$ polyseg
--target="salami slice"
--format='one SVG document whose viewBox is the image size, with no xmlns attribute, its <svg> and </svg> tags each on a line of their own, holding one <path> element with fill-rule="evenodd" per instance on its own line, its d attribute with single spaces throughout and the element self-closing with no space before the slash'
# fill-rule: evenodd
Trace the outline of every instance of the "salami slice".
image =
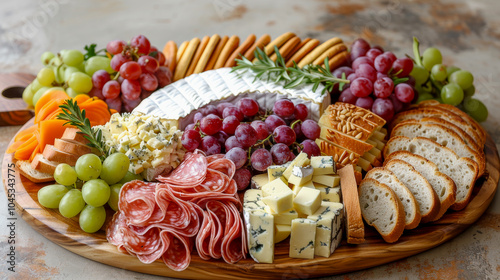
<svg viewBox="0 0 500 280">
<path fill-rule="evenodd" d="M 231 160 L 224 158 L 219 158 L 209 163 L 207 167 L 211 169 L 214 169 L 219 171 L 225 174 L 231 179 L 232 179 L 235 173 L 236 169 L 235 164 Z"/>
<path fill-rule="evenodd" d="M 211 256 L 210 257 L 209 244 L 211 235 L 211 231 L 214 222 L 211 217 L 207 212 L 203 211 L 202 212 L 203 217 L 202 219 L 203 221 L 200 227 L 200 229 L 196 237 L 195 243 L 196 245 L 196 249 L 201 259 L 205 260 L 209 260 Z"/>
<path fill-rule="evenodd" d="M 171 269 L 175 271 L 182 271 L 186 269 L 189 265 L 191 260 L 192 240 L 191 239 L 165 230 L 161 232 L 162 239 L 170 239 L 169 245 L 167 249 L 163 255 L 162 254 L 162 259 L 167 266 Z"/>
<path fill-rule="evenodd" d="M 137 180 L 134 180 L 123 185 L 120 192 L 120 197 L 118 205 L 120 212 L 123 212 L 129 223 L 136 225 L 142 225 L 151 217 L 155 210 L 156 206 L 154 191 L 155 191 L 155 183 L 149 183 Z"/>
<path fill-rule="evenodd" d="M 207 161 L 206 157 L 200 154 L 194 153 L 190 153 L 192 154 L 187 154 L 182 162 L 170 175 L 165 177 L 159 175 L 157 178 L 160 182 L 167 183 L 178 186 L 192 187 L 201 183 L 205 179 L 207 168 Z"/>
<path fill-rule="evenodd" d="M 207 159 L 208 164 L 209 164 L 214 161 L 218 159 L 224 158 L 224 154 L 213 154 L 215 155 L 211 155 L 206 157 Z"/>
<path fill-rule="evenodd" d="M 226 223 L 225 234 L 224 239 L 222 245 L 222 256 L 224 260 L 228 263 L 235 263 L 244 258 L 245 255 L 243 247 L 244 241 L 242 233 L 244 231 L 241 217 L 239 212 L 233 204 L 227 204 L 225 208 L 229 211 L 228 218 Z"/>
<path fill-rule="evenodd" d="M 167 224 L 172 227 L 183 229 L 189 225 L 191 221 L 192 213 L 195 211 L 191 205 L 187 202 L 182 200 L 175 197 L 171 190 L 167 188 L 158 188 L 156 192 L 156 201 L 158 205 L 164 214 L 164 218 L 161 222 Z"/>
<path fill-rule="evenodd" d="M 116 246 L 122 245 L 123 243 L 123 233 L 121 230 L 122 227 L 126 227 L 126 223 L 124 215 L 119 211 L 117 211 L 113 216 L 112 220 L 107 224 L 106 231 L 106 237 L 108 242 Z"/>
</svg>

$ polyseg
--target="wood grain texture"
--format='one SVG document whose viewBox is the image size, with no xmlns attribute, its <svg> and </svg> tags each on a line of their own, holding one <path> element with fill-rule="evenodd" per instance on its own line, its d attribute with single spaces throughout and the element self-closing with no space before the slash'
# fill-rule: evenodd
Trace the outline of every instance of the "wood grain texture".
<svg viewBox="0 0 500 280">
<path fill-rule="evenodd" d="M 372 227 L 366 226 L 366 242 L 358 245 L 348 245 L 344 240 L 339 248 L 328 258 L 318 257 L 312 260 L 289 259 L 288 254 L 288 240 L 276 245 L 275 264 L 257 264 L 250 258 L 231 265 L 219 260 L 203 261 L 194 253 L 189 267 L 185 271 L 177 272 L 170 270 L 160 261 L 147 265 L 142 263 L 135 257 L 119 253 L 114 246 L 108 243 L 102 230 L 94 234 L 88 234 L 79 229 L 77 218 L 67 219 L 61 216 L 57 210 L 45 209 L 37 203 L 37 191 L 44 185 L 32 183 L 20 175 L 18 170 L 9 171 L 9 165 L 12 161 L 12 154 L 5 154 L 2 166 L 2 175 L 6 192 L 10 185 L 16 188 L 16 208 L 21 217 L 43 236 L 66 249 L 89 259 L 120 268 L 145 273 L 179 278 L 196 279 L 255 279 L 257 274 L 260 279 L 293 278 L 307 278 L 346 273 L 376 266 L 414 255 L 440 245 L 456 236 L 478 220 L 488 207 L 494 197 L 499 180 L 500 163 L 498 153 L 492 138 L 488 136 L 485 148 L 488 175 L 477 181 L 470 204 L 463 210 L 458 212 L 448 212 L 438 221 L 420 226 L 410 231 L 406 231 L 397 243 L 386 244 Z"/>
<path fill-rule="evenodd" d="M 23 125 L 34 116 L 33 111 L 29 109 L 26 103 L 22 99 L 22 92 L 27 85 L 32 82 L 35 76 L 27 73 L 2 73 L 0 76 L 0 126 Z"/>
</svg>

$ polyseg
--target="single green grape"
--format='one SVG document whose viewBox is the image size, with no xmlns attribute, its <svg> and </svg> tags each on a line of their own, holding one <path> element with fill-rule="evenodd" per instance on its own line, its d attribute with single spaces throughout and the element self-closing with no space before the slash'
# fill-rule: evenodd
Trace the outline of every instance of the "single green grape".
<svg viewBox="0 0 500 280">
<path fill-rule="evenodd" d="M 83 93 L 77 92 L 71 88 L 69 86 L 66 90 L 67 93 L 69 97 L 74 98 L 78 95 L 85 94 Z"/>
<path fill-rule="evenodd" d="M 61 59 L 57 56 L 53 57 L 51 60 L 50 58 L 49 65 L 55 66 L 58 66 L 62 64 L 62 63 Z"/>
<path fill-rule="evenodd" d="M 42 87 L 38 90 L 37 90 L 33 97 L 33 106 L 36 106 L 36 104 L 41 97 L 51 88 L 47 87 Z"/>
<path fill-rule="evenodd" d="M 33 99 L 34 93 L 31 89 L 31 85 L 33 84 L 29 84 L 24 90 L 22 96 L 23 99 L 25 103 L 29 105 L 29 106 L 33 106 Z"/>
<path fill-rule="evenodd" d="M 425 92 L 421 93 L 420 92 L 418 98 L 416 102 L 417 104 L 421 102 L 426 100 L 430 100 L 434 98 L 434 96 L 432 94 Z"/>
<path fill-rule="evenodd" d="M 428 71 L 423 67 L 415 64 L 410 74 L 412 76 L 416 79 L 415 80 L 416 85 L 420 85 L 427 81 L 427 80 L 429 76 L 429 71 Z"/>
<path fill-rule="evenodd" d="M 42 86 L 37 79 L 34 79 L 31 84 L 31 89 L 33 93 L 36 93 Z"/>
<path fill-rule="evenodd" d="M 108 199 L 108 204 L 111 208 L 112 210 L 117 211 L 118 209 L 119 196 L 121 188 L 124 185 L 122 184 L 115 184 L 111 186 L 110 187 L 111 191 L 109 201 Z"/>
<path fill-rule="evenodd" d="M 475 93 L 475 87 L 473 84 L 472 86 L 468 88 L 465 90 L 464 91 L 464 96 L 466 97 L 470 97 L 474 95 Z"/>
<path fill-rule="evenodd" d="M 100 159 L 97 155 L 93 154 L 87 154 L 80 156 L 77 161 L 75 167 L 76 172 L 78 177 L 79 178 L 84 181 L 88 181 L 92 179 L 97 179 L 101 172 L 102 168 L 102 164 Z"/>
<path fill-rule="evenodd" d="M 110 188 L 108 184 L 104 180 L 98 179 L 93 179 L 86 182 L 82 187 L 82 192 L 83 198 L 87 204 L 92 206 L 97 207 L 104 205 L 109 200 L 110 194 Z"/>
<path fill-rule="evenodd" d="M 128 171 L 124 177 L 119 181 L 119 183 L 124 184 L 131 181 L 136 180 L 143 180 L 143 177 L 139 174 L 135 174 L 129 171 Z"/>
<path fill-rule="evenodd" d="M 49 208 L 53 209 L 58 208 L 61 200 L 66 194 L 68 190 L 65 186 L 58 184 L 54 184 L 52 185 L 48 185 L 40 189 L 37 194 L 38 200 L 41 205 L 47 208 Z"/>
<path fill-rule="evenodd" d="M 44 66 L 50 65 L 49 64 L 51 59 L 55 57 L 55 54 L 49 51 L 44 52 L 41 56 L 41 61 Z"/>
<path fill-rule="evenodd" d="M 467 114 L 468 114 L 478 122 L 482 122 L 486 120 L 488 116 L 488 110 L 484 103 L 477 99 L 473 98 L 466 98 L 464 101 L 464 109 Z"/>
<path fill-rule="evenodd" d="M 85 205 L 85 202 L 83 198 L 82 193 L 80 190 L 76 189 L 71 189 L 64 195 L 60 201 L 59 206 L 59 210 L 61 214 L 62 215 L 67 218 L 69 218 L 73 217 L 77 215 L 81 212 Z"/>
<path fill-rule="evenodd" d="M 464 97 L 464 94 L 462 89 L 458 84 L 454 83 L 450 83 L 442 87 L 441 93 L 441 97 L 442 101 L 446 104 L 449 104 L 455 106 L 459 105 L 462 101 Z"/>
<path fill-rule="evenodd" d="M 429 71 L 431 71 L 432 67 L 437 64 L 442 64 L 442 55 L 438 48 L 431 47 L 427 49 L 423 53 L 422 57 L 423 57 L 422 63 L 425 68 Z"/>
<path fill-rule="evenodd" d="M 64 69 L 63 78 L 66 83 L 70 79 L 72 74 L 75 73 L 81 72 L 78 68 L 70 66 L 66 66 Z"/>
<path fill-rule="evenodd" d="M 76 181 L 77 180 L 77 176 L 76 172 L 73 167 L 72 167 L 68 164 L 64 163 L 60 163 L 56 168 L 53 175 L 56 182 L 60 184 L 65 186 L 69 186 L 73 185 Z"/>
<path fill-rule="evenodd" d="M 84 60 L 84 56 L 81 51 L 75 50 L 68 50 L 61 55 L 63 63 L 64 63 L 69 66 L 77 66 L 81 64 Z"/>
<path fill-rule="evenodd" d="M 451 74 L 449 78 L 449 82 L 452 82 L 458 84 L 463 90 L 467 89 L 473 85 L 473 80 L 474 80 L 473 76 L 469 71 L 463 70 L 458 70 Z"/>
<path fill-rule="evenodd" d="M 443 82 L 447 77 L 447 71 L 445 66 L 441 64 L 437 64 L 433 66 L 431 72 L 431 77 L 436 81 Z"/>
<path fill-rule="evenodd" d="M 461 70 L 461 69 L 455 66 L 447 66 L 446 69 L 447 69 L 447 73 L 448 79 L 450 75 L 455 72 L 459 70 Z"/>
<path fill-rule="evenodd" d="M 80 214 L 79 218 L 79 222 L 81 229 L 88 233 L 92 233 L 96 232 L 103 226 L 106 219 L 106 212 L 103 206 L 98 207 L 94 207 L 90 205 L 86 205 Z"/>
<path fill-rule="evenodd" d="M 85 69 L 86 61 L 84 61 L 77 66 L 77 67 L 80 71 L 81 72 L 86 72 Z"/>
<path fill-rule="evenodd" d="M 100 70 L 104 70 L 111 74 L 111 73 L 115 73 L 114 72 L 110 65 L 110 59 L 106 57 L 98 56 L 93 56 L 86 61 L 85 66 L 85 71 L 88 75 L 92 76 L 96 71 Z"/>
<path fill-rule="evenodd" d="M 76 73 L 72 73 L 68 81 L 68 85 L 77 92 L 88 93 L 92 88 L 93 87 L 92 78 L 86 74 L 81 72 L 74 72 Z"/>
<path fill-rule="evenodd" d="M 104 160 L 101 173 L 100 175 L 101 179 L 105 180 L 110 185 L 114 184 L 118 182 L 127 174 L 130 164 L 130 160 L 125 154 L 121 153 L 114 153 L 109 156 Z"/>
<path fill-rule="evenodd" d="M 55 80 L 55 74 L 52 68 L 48 67 L 44 67 L 39 71 L 37 75 L 37 79 L 42 86 L 46 86 L 48 87 L 52 85 L 52 84 Z"/>
</svg>

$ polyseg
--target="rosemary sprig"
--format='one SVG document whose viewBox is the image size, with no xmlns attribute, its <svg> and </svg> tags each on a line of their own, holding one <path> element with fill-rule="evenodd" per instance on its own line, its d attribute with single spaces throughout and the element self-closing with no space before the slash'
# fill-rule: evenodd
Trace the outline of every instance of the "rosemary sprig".
<svg viewBox="0 0 500 280">
<path fill-rule="evenodd" d="M 102 132 L 100 129 L 92 127 L 88 118 L 86 118 L 86 114 L 85 110 L 81 110 L 76 102 L 71 99 L 67 99 L 63 104 L 59 106 L 63 111 L 56 118 L 67 121 L 64 125 L 68 124 L 76 127 L 81 131 L 77 133 L 83 134 L 84 138 L 89 141 L 88 146 L 95 148 L 99 151 L 101 157 L 105 157 L 107 154 L 107 150 L 102 139 Z"/>
<path fill-rule="evenodd" d="M 293 88 L 303 84 L 313 84 L 313 91 L 316 91 L 320 84 L 323 84 L 325 87 L 322 92 L 323 95 L 328 91 L 332 91 L 336 83 L 339 84 L 339 88 L 342 89 L 345 84 L 350 82 L 344 76 L 340 79 L 333 76 L 329 69 L 329 61 L 326 57 L 323 66 L 309 64 L 302 68 L 301 68 L 294 62 L 294 67 L 287 67 L 284 59 L 280 53 L 278 48 L 275 45 L 274 49 L 277 56 L 276 61 L 273 61 L 262 49 L 258 48 L 255 50 L 254 55 L 257 60 L 255 63 L 242 56 L 242 59 L 236 59 L 237 64 L 232 71 L 243 70 L 252 70 L 256 74 L 255 79 L 262 79 L 273 80 L 276 82 L 284 81 L 284 88 Z"/>
</svg>

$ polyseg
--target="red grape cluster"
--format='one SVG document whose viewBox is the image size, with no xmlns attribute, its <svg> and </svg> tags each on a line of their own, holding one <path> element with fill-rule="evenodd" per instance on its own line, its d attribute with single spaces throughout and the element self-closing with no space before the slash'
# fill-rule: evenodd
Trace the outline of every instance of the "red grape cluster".
<svg viewBox="0 0 500 280">
<path fill-rule="evenodd" d="M 364 39 L 358 39 L 352 44 L 350 53 L 351 67 L 345 66 L 336 69 L 332 74 L 340 79 L 344 75 L 351 82 L 345 86 L 339 97 L 338 101 L 344 102 L 368 109 L 388 121 L 407 104 L 414 100 L 416 91 L 414 90 L 415 82 L 414 78 L 409 75 L 413 68 L 413 61 L 408 58 L 398 58 L 391 52 L 384 52 L 381 47 L 371 47 Z"/>
<path fill-rule="evenodd" d="M 251 98 L 243 98 L 235 105 L 228 102 L 224 102 L 217 105 L 207 105 L 194 114 L 194 122 L 186 127 L 181 140 L 184 147 L 189 151 L 200 149 L 208 155 L 225 153 L 225 157 L 231 160 L 235 163 L 237 170 L 235 177 L 239 190 L 244 189 L 249 185 L 251 174 L 249 167 L 256 171 L 264 171 L 272 164 L 281 165 L 295 158 L 295 154 L 302 151 L 311 156 L 320 156 L 320 150 L 314 140 L 320 136 L 321 129 L 315 121 L 308 119 L 308 108 L 303 104 L 295 104 L 287 99 L 281 99 L 274 103 L 273 114 L 267 114 L 260 110 L 258 102 Z"/>
<path fill-rule="evenodd" d="M 94 88 L 92 94 L 106 101 L 109 107 L 119 111 L 130 112 L 144 99 L 150 96 L 152 92 L 171 83 L 172 74 L 169 68 L 165 66 L 165 57 L 162 52 L 150 44 L 149 40 L 144 35 L 138 35 L 131 39 L 130 43 L 120 40 L 110 41 L 106 47 L 106 51 L 113 56 L 110 62 L 110 67 L 118 73 L 111 75 L 104 70 L 98 70 L 93 74 L 92 79 Z"/>
</svg>

